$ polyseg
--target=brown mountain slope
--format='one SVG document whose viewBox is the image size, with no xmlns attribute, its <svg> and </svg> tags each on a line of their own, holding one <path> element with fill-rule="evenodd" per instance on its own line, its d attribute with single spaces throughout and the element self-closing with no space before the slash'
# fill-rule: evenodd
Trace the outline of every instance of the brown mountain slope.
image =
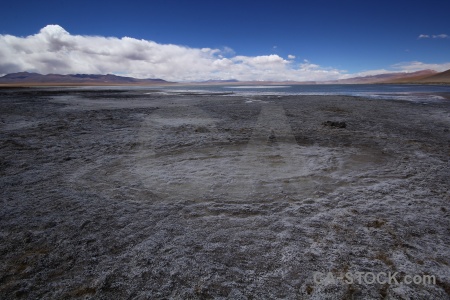
<svg viewBox="0 0 450 300">
<path fill-rule="evenodd" d="M 450 83 L 450 69 L 449 70 L 433 75 L 422 79 L 418 82 L 425 83 Z"/>
<path fill-rule="evenodd" d="M 418 76 L 414 76 L 384 81 L 383 83 L 416 83 L 420 84 L 421 83 L 430 84 L 434 83 L 439 84 L 446 84 L 450 83 L 450 70 L 448 70 L 443 72 L 432 74 L 425 74 L 427 73 L 418 74 Z"/>
<path fill-rule="evenodd" d="M 402 83 L 405 81 L 416 80 L 416 78 L 422 78 L 426 77 L 431 76 L 438 72 L 431 70 L 422 70 L 416 72 L 408 73 L 404 72 L 373 75 L 361 77 L 356 77 L 345 79 L 324 82 L 324 83 L 339 84 L 363 84 L 384 83 Z"/>
</svg>

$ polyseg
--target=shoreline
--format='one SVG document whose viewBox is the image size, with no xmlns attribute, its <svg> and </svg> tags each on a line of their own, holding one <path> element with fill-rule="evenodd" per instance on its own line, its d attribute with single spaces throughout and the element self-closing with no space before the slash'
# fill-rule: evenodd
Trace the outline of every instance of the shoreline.
<svg viewBox="0 0 450 300">
<path fill-rule="evenodd" d="M 157 85 L 72 85 L 50 86 L 12 86 L 14 85 L 2 86 L 0 83 L 0 90 L 28 89 L 31 90 L 35 89 L 43 91 L 50 89 L 57 93 L 59 89 L 65 90 L 69 92 L 73 89 L 79 88 L 85 92 L 94 91 L 109 91 L 108 87 L 119 92 L 127 91 L 127 87 L 136 91 L 149 89 L 150 92 L 158 92 L 182 96 L 218 96 L 225 95 L 241 97 L 266 96 L 280 96 L 284 97 L 289 96 L 345 96 L 360 97 L 369 99 L 380 100 L 407 101 L 427 103 L 442 100 L 450 100 L 450 91 L 421 91 L 416 87 L 425 87 L 428 85 L 413 85 L 417 88 L 411 92 L 388 90 L 383 89 L 368 91 L 361 89 L 361 86 L 384 86 L 381 84 L 340 84 L 336 85 L 330 84 L 318 85 L 285 85 L 281 86 L 275 85 L 263 85 L 265 86 L 251 85 L 245 86 L 229 84 L 211 85 L 190 85 L 179 84 Z M 358 87 L 355 90 L 349 89 L 347 93 L 343 93 L 341 89 L 329 89 L 330 86 L 349 87 Z M 292 88 L 298 86 L 306 87 L 298 91 Z M 388 88 L 396 84 L 384 84 Z M 218 87 L 230 87 L 230 89 L 218 89 Z M 187 90 L 176 90 L 181 87 Z M 285 88 L 278 91 L 274 91 L 282 87 Z M 436 96 L 444 98 L 437 100 Z M 396 85 L 401 87 L 405 85 Z M 195 87 L 195 90 L 190 90 Z M 174 88 L 172 91 L 170 87 Z"/>
<path fill-rule="evenodd" d="M 133 87 L 172 86 L 229 86 L 236 86 L 243 85 L 256 86 L 260 85 L 269 86 L 276 86 L 280 85 L 287 86 L 303 86 L 307 85 L 320 86 L 330 86 L 337 85 L 350 86 L 373 85 L 375 86 L 380 85 L 395 86 L 393 85 L 404 86 L 450 86 L 450 82 L 426 82 L 422 83 L 418 82 L 389 83 L 389 82 L 384 83 L 380 82 L 370 83 L 332 83 L 310 82 L 295 82 L 283 81 L 279 82 L 275 81 L 265 81 L 261 82 L 247 81 L 239 81 L 237 82 L 177 82 L 155 83 L 149 83 L 145 84 L 141 83 L 137 83 L 133 84 L 127 83 L 120 84 L 116 83 L 60 83 L 56 82 L 52 83 L 0 83 L 0 88 L 29 87 L 40 87 L 44 88 L 53 87 L 115 87 L 113 86 L 122 87 Z"/>
</svg>

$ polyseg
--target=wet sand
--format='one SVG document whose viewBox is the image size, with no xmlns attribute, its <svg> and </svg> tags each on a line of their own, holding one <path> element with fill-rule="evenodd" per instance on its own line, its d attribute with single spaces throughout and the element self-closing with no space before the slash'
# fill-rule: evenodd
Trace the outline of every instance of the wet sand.
<svg viewBox="0 0 450 300">
<path fill-rule="evenodd" d="M 2 205 L 0 209 L 0 294 L 2 299 L 31 298 L 59 299 L 63 298 L 204 299 L 445 299 L 450 298 L 450 100 L 425 103 L 367 99 L 343 96 L 246 96 L 178 94 L 170 95 L 148 90 L 2 89 L 0 93 L 0 181 Z M 338 277 L 348 272 L 398 272 L 399 281 L 407 275 L 434 275 L 436 285 L 347 283 L 339 279 L 335 284 L 315 283 L 313 272 L 331 273 Z M 324 125 L 325 121 L 345 122 L 345 129 Z"/>
</svg>

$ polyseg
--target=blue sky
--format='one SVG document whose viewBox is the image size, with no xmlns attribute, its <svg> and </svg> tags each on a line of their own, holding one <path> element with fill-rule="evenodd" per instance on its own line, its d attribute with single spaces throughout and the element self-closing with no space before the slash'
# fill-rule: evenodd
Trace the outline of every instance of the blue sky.
<svg viewBox="0 0 450 300">
<path fill-rule="evenodd" d="M 264 80 L 278 78 L 292 80 L 308 79 L 308 71 L 313 72 L 310 78 L 321 79 L 340 78 L 354 74 L 373 74 L 386 71 L 412 71 L 423 68 L 433 68 L 439 71 L 450 68 L 450 1 L 339 1 L 335 0 L 295 1 L 182 1 L 166 0 L 144 1 L 54 1 L 44 0 L 40 1 L 2 1 L 0 16 L 0 35 L 4 38 L 2 47 L 16 50 L 0 52 L 0 74 L 20 68 L 43 73 L 53 71 L 58 72 L 58 65 L 64 66 L 59 72 L 82 71 L 103 71 L 140 77 L 151 76 L 165 77 L 174 80 L 198 80 L 208 77 Z M 78 50 L 92 43 L 101 48 L 101 41 L 75 39 L 81 37 L 114 37 L 118 39 L 116 44 L 107 46 L 116 49 L 129 47 L 123 37 L 153 42 L 159 45 L 171 44 L 190 49 L 213 49 L 203 64 L 216 63 L 216 68 L 200 67 L 201 60 L 194 61 L 199 54 L 184 55 L 179 51 L 164 58 L 154 60 L 149 45 L 137 47 L 136 52 L 148 53 L 139 59 L 150 71 L 146 73 L 134 65 L 135 59 L 129 63 L 129 69 L 101 62 L 104 52 L 94 60 L 100 65 L 95 68 L 80 68 L 80 61 L 84 56 Z M 55 38 L 41 38 L 41 44 L 24 40 L 39 33 L 41 29 L 50 24 L 58 25 L 67 32 L 63 39 L 72 39 L 69 46 L 52 57 L 48 52 L 44 59 L 35 54 L 25 53 L 35 49 L 17 51 L 19 45 L 36 46 L 36 52 L 42 53 Z M 179 64 L 184 63 L 180 57 L 186 57 L 186 67 L 194 68 L 198 66 L 200 71 L 192 75 L 175 76 L 176 67 L 169 64 L 174 60 Z M 122 52 L 114 50 L 111 55 L 120 56 Z M 12 36 L 20 39 L 12 41 L 5 36 Z M 68 60 L 77 58 L 75 62 L 69 65 Z M 93 53 L 94 48 L 84 53 Z M 223 58 L 231 59 L 232 64 Z M 125 60 L 131 56 L 127 53 Z M 187 71 L 180 66 L 183 73 Z"/>
</svg>

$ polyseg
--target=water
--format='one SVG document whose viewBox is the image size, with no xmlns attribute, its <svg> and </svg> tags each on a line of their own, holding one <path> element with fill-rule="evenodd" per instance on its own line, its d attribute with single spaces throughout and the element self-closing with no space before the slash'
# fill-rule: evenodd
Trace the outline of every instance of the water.
<svg viewBox="0 0 450 300">
<path fill-rule="evenodd" d="M 324 85 L 318 84 L 313 85 L 181 85 L 159 86 L 99 86 L 73 87 L 69 89 L 93 90 L 91 89 L 104 90 L 141 90 L 147 93 L 151 94 L 157 91 L 164 94 L 172 94 L 177 95 L 181 94 L 202 95 L 216 94 L 230 96 L 264 96 L 273 95 L 277 96 L 296 95 L 335 95 L 354 96 L 375 99 L 401 100 L 406 101 L 421 102 L 425 103 L 430 102 L 448 101 L 448 95 L 450 95 L 450 85 L 404 85 L 382 84 L 328 84 Z M 447 94 L 447 99 L 442 95 Z M 60 87 L 55 87 L 55 89 L 60 89 Z"/>
<path fill-rule="evenodd" d="M 337 95 L 356 96 L 374 99 L 387 99 L 411 101 L 423 102 L 438 101 L 448 101 L 442 95 L 442 93 L 450 93 L 450 86 L 438 85 L 386 85 L 382 84 L 358 85 L 344 85 L 277 85 L 273 86 L 267 85 L 225 85 L 209 86 L 205 85 L 189 86 L 174 86 L 160 87 L 161 91 L 165 93 L 173 93 L 208 94 L 212 93 L 225 94 L 232 96 L 278 95 L 280 96 L 287 95 Z"/>
</svg>

